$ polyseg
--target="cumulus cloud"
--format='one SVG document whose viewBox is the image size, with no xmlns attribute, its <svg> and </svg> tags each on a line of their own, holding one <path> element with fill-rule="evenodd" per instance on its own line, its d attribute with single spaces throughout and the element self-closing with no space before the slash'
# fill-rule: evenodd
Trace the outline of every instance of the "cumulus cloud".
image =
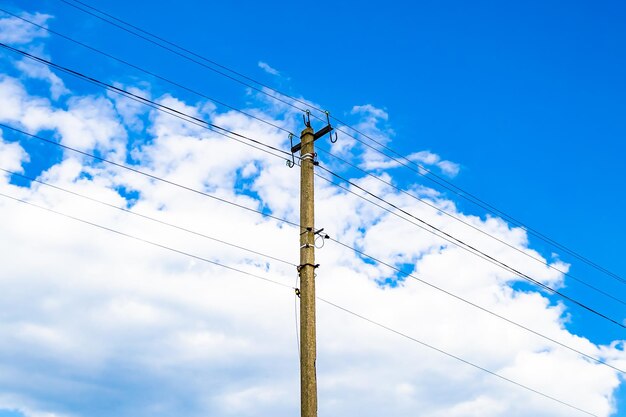
<svg viewBox="0 0 626 417">
<path fill-rule="evenodd" d="M 15 45 L 19 45 L 28 44 L 37 39 L 47 37 L 48 33 L 44 30 L 16 17 L 0 17 L 0 42 Z M 47 22 L 53 17 L 47 14 L 37 13 L 32 14 L 24 12 L 20 16 L 35 23 L 40 26 L 47 27 Z"/>
<path fill-rule="evenodd" d="M 50 94 L 53 99 L 56 100 L 62 95 L 69 93 L 69 91 L 65 86 L 62 80 L 47 67 L 43 64 L 37 63 L 26 59 L 18 62 L 17 66 L 22 72 L 26 76 L 36 79 L 40 79 L 50 84 Z"/>
<path fill-rule="evenodd" d="M 296 272 L 299 230 L 260 215 L 111 165 L 66 153 L 57 161 L 39 160 L 41 153 L 28 153 L 8 128 L 0 141 L 0 167 L 21 173 L 28 158 L 46 168 L 34 174 L 45 182 L 160 221 L 154 222 L 35 182 L 25 186 L 10 182 L 7 175 L 0 183 L 2 193 L 196 256 L 192 258 L 0 197 L 0 251 L 2 255 L 0 339 L 0 408 L 15 409 L 27 416 L 51 415 L 68 416 L 284 416 L 298 414 L 298 357 L 294 321 Z M 31 93 L 28 82 L 6 76 L 0 78 L 0 121 L 32 131 L 49 133 L 65 144 L 122 161 L 130 154 L 135 168 L 237 204 L 297 222 L 299 179 L 297 171 L 285 167 L 284 161 L 155 110 L 133 106 L 114 96 L 77 94 L 54 101 Z M 486 368 L 602 416 L 610 416 L 620 380 L 616 372 L 463 303 L 415 279 L 408 278 L 330 241 L 317 254 L 319 296 Z M 572 416 L 572 410 L 496 378 L 319 302 L 318 307 L 318 357 L 320 414 L 352 416 L 414 416 L 418 408 L 423 416 Z M 478 258 L 435 235 L 327 183 L 317 181 L 317 224 L 337 239 L 411 273 L 417 277 L 591 355 L 619 364 L 626 363 L 622 341 L 600 346 L 567 330 L 567 308 L 533 289 L 517 289 L 520 278 Z M 468 223 L 463 224 L 369 176 L 353 180 L 409 212 L 524 271 L 546 285 L 563 286 L 566 279 L 561 272 L 569 267 L 557 258 L 547 260 L 529 245 L 526 231 L 509 225 L 501 219 L 468 215 L 432 189 L 411 184 L 410 191 Z M 159 102 L 278 147 L 288 144 L 281 131 L 234 112 L 221 112 L 203 102 L 188 102 L 176 96 L 152 94 Z M 385 111 L 367 104 L 353 109 L 362 130 L 386 143 L 394 136 Z M 458 166 L 429 151 L 410 153 L 411 160 L 452 172 Z M 163 221 L 286 260 L 285 264 L 168 226 Z M 203 261 L 199 257 L 287 284 L 287 289 Z M 365 150 L 358 154 L 364 164 L 384 171 L 393 167 Z M 278 107 L 257 110 L 277 124 L 286 113 Z M 475 229 L 487 231 L 514 248 L 503 245 Z M 148 139 L 128 140 L 138 128 Z M 386 182 L 395 180 L 390 172 L 381 173 Z"/>
</svg>

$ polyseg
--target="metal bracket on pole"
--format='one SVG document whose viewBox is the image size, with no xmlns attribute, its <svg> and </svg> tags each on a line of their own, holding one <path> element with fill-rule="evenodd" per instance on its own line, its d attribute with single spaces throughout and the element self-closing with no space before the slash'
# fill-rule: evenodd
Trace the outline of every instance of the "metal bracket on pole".
<svg viewBox="0 0 626 417">
<path fill-rule="evenodd" d="M 329 112 L 325 111 L 326 116 L 327 120 L 327 125 L 318 131 L 313 134 L 315 141 L 328 134 L 330 138 L 331 143 L 336 143 L 337 139 L 337 135 L 336 131 L 333 140 L 333 135 L 334 127 L 331 125 L 330 120 Z M 306 118 L 304 114 L 303 116 L 304 122 L 307 127 L 311 127 L 310 116 L 310 112 L 308 109 L 306 112 Z M 300 143 L 296 145 L 291 147 L 291 153 L 293 154 L 301 150 L 302 144 Z"/>
</svg>

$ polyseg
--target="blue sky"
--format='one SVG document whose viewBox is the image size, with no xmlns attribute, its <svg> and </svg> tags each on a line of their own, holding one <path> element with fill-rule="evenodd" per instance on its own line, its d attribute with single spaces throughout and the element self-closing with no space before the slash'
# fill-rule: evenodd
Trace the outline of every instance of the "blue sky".
<svg viewBox="0 0 626 417">
<path fill-rule="evenodd" d="M 89 3 L 291 95 L 313 101 L 339 118 L 386 139 L 392 148 L 405 155 L 425 150 L 459 166 L 458 175 L 450 175 L 431 166 L 437 173 L 517 219 L 621 276 L 626 275 L 621 239 L 626 229 L 624 192 L 626 85 L 626 5 L 619 2 L 526 2 L 514 5 L 497 2 L 425 2 L 368 6 L 358 2 L 295 4 L 291 2 L 177 2 L 132 2 L 111 1 Z M 43 0 L 34 9 L 31 2 L 13 1 L 4 4 L 12 12 L 49 13 L 48 27 L 240 108 L 254 109 L 299 131 L 299 115 L 283 109 L 278 112 L 261 96 L 248 92 L 240 85 L 176 57 L 55 0 Z M 148 91 L 156 99 L 168 93 L 192 107 L 202 107 L 204 100 L 51 35 L 30 45 L 32 53 L 43 52 L 55 62 L 107 81 Z M 535 250 L 549 262 L 564 261 L 573 275 L 621 299 L 625 286 L 531 235 L 528 243 L 514 243 Z M 570 320 L 564 325 L 568 331 L 602 345 L 624 339 L 623 330 L 565 302 Z M 233 185 L 234 190 L 251 189 L 242 196 L 260 200 L 275 213 L 293 214 L 263 180 L 262 172 L 274 173 L 268 164 L 244 160 L 254 166 L 249 177 L 238 170 Z M 372 171 L 386 174 L 402 187 L 431 187 L 441 192 L 440 199 L 465 216 L 478 216 L 485 227 L 487 213 L 407 170 L 390 168 Z M 565 277 L 563 292 L 619 320 L 624 320 L 624 307 Z M 64 154 L 27 142 L 23 146 L 32 161 L 24 165 L 27 174 L 38 175 L 65 160 Z M 136 144 L 151 145 L 144 136 L 159 137 L 155 115 L 141 112 L 132 115 L 144 125 L 134 130 L 126 120 L 121 129 L 128 135 L 127 152 Z M 31 96 L 50 96 L 48 82 L 22 75 L 8 52 L 3 52 L 2 73 L 20 80 Z M 114 189 L 136 187 L 136 194 L 160 207 L 170 208 L 141 184 L 106 178 Z M 39 397 L 25 390 L 24 410 L 58 406 L 64 402 L 53 395 Z M 101 90 L 64 76 L 64 86 L 76 96 L 103 97 Z M 87 109 L 86 102 L 72 102 L 68 95 L 49 100 L 54 108 L 70 111 Z M 220 106 L 210 114 L 218 121 L 253 132 L 260 130 L 230 118 Z M 79 401 L 69 401 L 57 411 L 79 416 L 93 411 Z M 398 265 L 411 265 L 430 251 L 417 250 L 397 259 Z M 361 229 L 393 234 L 375 228 L 380 220 L 363 212 Z M 121 383 L 159 395 L 146 381 Z M 360 149 L 347 154 L 367 164 L 367 152 Z M 36 129 L 64 139 L 61 127 Z M 534 288 L 512 281 L 511 288 L 532 293 Z M 286 136 L 274 131 L 270 139 L 284 145 Z M 97 151 L 106 153 L 115 147 L 108 142 Z M 622 406 L 625 396 L 618 390 L 615 398 Z M 181 394 L 171 401 L 175 405 L 189 394 Z M 115 101 L 116 121 L 123 116 Z M 416 271 L 426 271 L 428 266 L 417 263 Z M 95 378 L 94 384 L 106 384 L 106 379 Z M 142 161 L 148 164 L 159 158 L 153 156 Z M 546 296 L 554 306 L 559 298 Z M 171 162 L 150 166 L 156 170 Z M 374 278 L 365 265 L 363 274 Z M 355 170 L 345 173 L 360 178 Z M 131 412 L 132 404 L 119 415 Z M 17 139 L 4 131 L 4 138 Z"/>
</svg>

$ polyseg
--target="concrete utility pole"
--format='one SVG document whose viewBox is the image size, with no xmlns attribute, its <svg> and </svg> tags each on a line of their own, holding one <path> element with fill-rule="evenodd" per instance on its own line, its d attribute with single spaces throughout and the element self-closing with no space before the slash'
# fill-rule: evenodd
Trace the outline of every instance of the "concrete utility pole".
<svg viewBox="0 0 626 417">
<path fill-rule="evenodd" d="M 311 127 L 309 110 L 303 120 L 306 126 L 300 135 L 301 142 L 291 148 L 292 155 L 300 150 L 301 182 L 300 211 L 300 263 L 298 270 L 300 281 L 300 287 L 296 292 L 300 298 L 300 360 L 301 382 L 301 417 L 317 417 L 316 347 L 315 276 L 315 270 L 319 265 L 315 264 L 315 240 L 317 236 L 324 238 L 328 236 L 322 233 L 323 229 L 315 230 L 314 221 L 314 170 L 317 163 L 314 147 L 314 142 L 327 134 L 331 135 L 331 142 L 336 142 L 337 138 L 333 140 L 329 114 L 326 112 L 328 124 L 316 133 Z M 296 162 L 292 162 L 287 165 L 293 167 Z"/>
<path fill-rule="evenodd" d="M 301 228 L 300 241 L 300 264 L 299 268 L 300 284 L 300 290 L 301 352 L 300 357 L 301 379 L 301 417 L 317 417 L 316 349 L 315 274 L 315 240 L 314 217 L 314 130 L 308 126 L 301 132 L 301 185 L 300 208 L 300 224 Z"/>
</svg>

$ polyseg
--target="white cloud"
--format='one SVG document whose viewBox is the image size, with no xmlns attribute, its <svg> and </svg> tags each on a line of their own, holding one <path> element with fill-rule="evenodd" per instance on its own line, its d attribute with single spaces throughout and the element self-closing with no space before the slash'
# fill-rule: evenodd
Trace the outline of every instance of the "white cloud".
<svg viewBox="0 0 626 417">
<path fill-rule="evenodd" d="M 22 147 L 18 143 L 5 141 L 2 137 L 3 133 L 0 129 L 0 167 L 4 169 L 19 173 L 23 172 L 22 164 L 29 161 L 29 156 Z M 6 181 L 9 175 L 8 173 L 2 171 L 0 174 L 0 178 Z"/>
<path fill-rule="evenodd" d="M 55 74 L 46 65 L 26 59 L 17 62 L 16 67 L 25 75 L 32 78 L 46 81 L 50 86 L 51 97 L 56 100 L 63 95 L 69 93 L 69 91 L 65 86 L 62 80 Z"/>
<path fill-rule="evenodd" d="M 0 405 L 25 411 L 26 415 L 126 416 L 197 415 L 285 416 L 297 413 L 299 392 L 293 291 L 60 217 L 0 197 L 0 251 L 2 255 L 0 341 Z M 130 152 L 140 169 L 248 207 L 269 210 L 275 215 L 297 222 L 299 177 L 284 162 L 207 130 L 112 97 L 76 95 L 57 104 L 29 93 L 28 85 L 6 75 L 0 79 L 0 120 L 34 131 L 52 130 L 64 144 L 122 159 Z M 605 417 L 610 416 L 613 396 L 620 383 L 617 373 L 464 304 L 413 279 L 400 280 L 397 287 L 381 287 L 377 282 L 396 275 L 381 265 L 375 265 L 329 241 L 317 254 L 319 295 L 416 338 Z M 423 416 L 572 416 L 573 411 L 320 303 L 318 309 L 320 414 L 354 416 L 414 416 L 417 408 Z M 419 277 L 591 355 L 626 365 L 622 341 L 601 347 L 566 330 L 566 307 L 552 304 L 541 292 L 514 290 L 517 277 L 320 180 L 316 185 L 317 225 L 339 240 L 416 273 Z M 298 263 L 298 229 L 134 173 L 66 154 L 40 174 L 49 183 L 150 216 Z M 26 188 L 3 182 L 0 191 L 65 213 L 294 286 L 296 269 L 109 208 L 34 183 Z M 427 201 L 500 238 L 519 250 L 513 250 L 368 176 L 354 181 L 401 207 L 553 287 L 565 284 L 563 275 L 523 254 L 546 260 L 530 247 L 526 232 L 497 218 L 483 219 L 460 212 L 451 201 L 423 186 L 410 187 Z M 222 113 L 204 103 L 190 103 L 167 94 L 158 101 L 275 146 L 285 146 L 288 138 L 277 130 L 233 112 Z M 353 113 L 364 116 L 359 127 L 387 142 L 392 136 L 387 113 L 370 105 L 356 106 Z M 5 136 L 0 143 L 0 165 L 19 172 L 29 156 L 17 142 L 9 143 Z M 453 171 L 437 154 L 422 150 L 409 155 L 415 161 Z M 150 138 L 135 142 L 126 138 L 141 120 Z M 279 124 L 285 109 L 269 107 L 258 113 Z M 363 161 L 384 170 L 393 166 L 363 150 Z M 120 187 L 140 193 L 133 205 L 123 197 Z M 566 271 L 569 266 L 554 258 L 552 265 Z M 395 180 L 390 173 L 381 173 L 386 182 Z"/>
<path fill-rule="evenodd" d="M 0 41 L 8 44 L 19 45 L 27 44 L 39 38 L 44 38 L 48 36 L 46 31 L 20 19 L 15 17 L 5 17 L 0 19 Z M 40 13 L 31 14 L 24 12 L 20 16 L 35 23 L 44 27 L 47 27 L 47 22 L 53 17 L 49 15 Z"/>
<path fill-rule="evenodd" d="M 268 64 L 266 62 L 260 61 L 258 63 L 258 67 L 262 69 L 269 74 L 276 76 L 281 74 L 280 73 L 278 70 L 277 70 L 273 68 Z"/>
</svg>

